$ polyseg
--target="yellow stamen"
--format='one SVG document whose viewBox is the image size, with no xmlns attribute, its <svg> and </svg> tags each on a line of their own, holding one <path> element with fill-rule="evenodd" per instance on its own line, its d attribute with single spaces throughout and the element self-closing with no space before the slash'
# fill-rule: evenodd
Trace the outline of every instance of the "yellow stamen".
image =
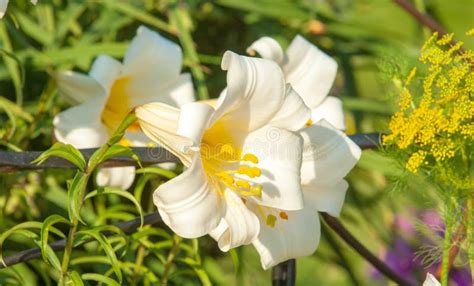
<svg viewBox="0 0 474 286">
<path fill-rule="evenodd" d="M 233 185 L 234 181 L 233 177 L 229 174 L 227 173 L 226 173 L 219 174 L 220 177 L 223 182 L 227 185 Z"/>
<path fill-rule="evenodd" d="M 306 122 L 305 126 L 306 124 L 306 127 L 308 127 L 312 125 L 313 123 L 312 119 L 310 119 Z"/>
<path fill-rule="evenodd" d="M 258 164 L 259 161 L 258 160 L 257 156 L 254 156 L 256 155 L 250 153 L 246 153 L 243 157 L 244 162 L 245 161 L 248 161 L 254 163 L 254 164 Z"/>
<path fill-rule="evenodd" d="M 283 211 L 282 210 L 279 214 L 279 215 L 281 219 L 288 220 L 288 213 Z"/>
<path fill-rule="evenodd" d="M 262 192 L 263 188 L 261 185 L 257 185 L 251 188 L 251 192 L 255 194 L 254 195 L 260 198 L 262 196 Z"/>
<path fill-rule="evenodd" d="M 257 167 L 240 166 L 237 172 L 237 173 L 241 174 L 246 175 L 251 178 L 258 177 L 261 175 L 261 170 Z"/>
<path fill-rule="evenodd" d="M 266 224 L 271 227 L 273 227 L 271 228 L 275 227 L 275 224 L 277 219 L 274 215 L 271 214 L 267 216 L 266 220 Z"/>
<path fill-rule="evenodd" d="M 250 183 L 246 181 L 240 180 L 238 180 L 235 182 L 238 187 L 241 187 L 245 189 L 250 189 L 251 187 Z"/>
</svg>

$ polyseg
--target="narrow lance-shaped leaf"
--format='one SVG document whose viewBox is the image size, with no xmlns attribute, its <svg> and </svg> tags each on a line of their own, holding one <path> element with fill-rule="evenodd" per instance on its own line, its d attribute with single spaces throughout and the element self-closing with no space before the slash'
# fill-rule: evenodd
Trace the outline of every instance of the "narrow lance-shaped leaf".
<svg viewBox="0 0 474 286">
<path fill-rule="evenodd" d="M 68 193 L 68 211 L 71 222 L 75 218 L 79 220 L 82 223 L 84 223 L 80 215 L 80 210 L 82 203 L 89 176 L 83 174 L 79 172 L 77 172 L 69 188 Z"/>
<path fill-rule="evenodd" d="M 130 148 L 125 146 L 117 145 L 113 145 L 107 150 L 101 159 L 102 163 L 112 157 L 119 156 L 126 156 L 130 157 L 135 160 L 140 167 L 142 166 L 140 160 L 140 159 L 136 153 Z"/>
<path fill-rule="evenodd" d="M 54 214 L 46 218 L 46 219 L 43 223 L 40 234 L 40 246 L 42 253 L 43 258 L 46 262 L 47 258 L 47 252 L 46 252 L 49 246 L 48 245 L 49 230 L 51 226 L 57 223 L 62 223 L 69 224 L 69 221 L 60 215 Z"/>
<path fill-rule="evenodd" d="M 32 221 L 28 221 L 30 222 L 24 222 L 17 225 L 7 230 L 0 235 L 0 262 L 6 267 L 5 263 L 3 259 L 3 254 L 2 247 L 5 240 L 10 236 L 15 233 L 20 233 L 25 235 L 25 234 L 29 237 L 33 237 L 32 232 L 28 231 L 28 229 L 41 229 L 43 224 L 42 222 Z M 63 235 L 62 232 L 57 229 L 51 226 L 50 231 L 60 236 Z"/>
<path fill-rule="evenodd" d="M 73 286 L 84 286 L 84 284 L 81 278 L 81 277 L 77 271 L 71 271 L 69 275 L 70 281 L 71 281 Z"/>
<path fill-rule="evenodd" d="M 120 284 L 114 280 L 104 275 L 92 273 L 88 273 L 84 274 L 80 277 L 84 280 L 90 280 L 100 282 L 110 286 L 120 286 Z"/>
<path fill-rule="evenodd" d="M 95 196 L 100 195 L 114 194 L 125 198 L 129 200 L 135 205 L 138 212 L 139 212 L 140 218 L 140 229 L 143 225 L 143 211 L 140 204 L 132 194 L 128 192 L 121 189 L 115 188 L 106 187 L 100 190 L 95 190 L 91 192 L 86 195 L 85 200 L 86 200 Z"/>
<path fill-rule="evenodd" d="M 61 142 L 57 142 L 50 148 L 44 152 L 37 158 L 31 163 L 41 164 L 42 163 L 52 156 L 60 157 L 67 160 L 76 166 L 82 171 L 85 170 L 86 162 L 82 154 L 76 148 L 69 144 L 66 144 Z"/>
<path fill-rule="evenodd" d="M 83 230 L 78 232 L 77 231 L 77 235 L 83 234 L 88 235 L 92 237 L 99 242 L 99 243 L 107 256 L 111 262 L 111 265 L 114 271 L 120 282 L 122 281 L 122 273 L 120 267 L 119 262 L 113 248 L 107 239 L 100 231 L 96 230 Z M 85 278 L 83 274 L 82 278 L 85 280 L 90 280 L 86 278 Z"/>
</svg>

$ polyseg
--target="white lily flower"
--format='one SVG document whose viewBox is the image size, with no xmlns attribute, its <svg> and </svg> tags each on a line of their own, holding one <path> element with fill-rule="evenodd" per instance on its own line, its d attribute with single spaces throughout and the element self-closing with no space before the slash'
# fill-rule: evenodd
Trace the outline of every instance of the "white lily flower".
<svg viewBox="0 0 474 286">
<path fill-rule="evenodd" d="M 344 115 L 342 107 L 342 102 L 339 98 L 332 96 L 327 96 L 336 76 L 337 68 L 337 64 L 334 60 L 305 39 L 297 34 L 291 43 L 285 53 L 277 41 L 269 37 L 263 37 L 254 42 L 247 50 L 250 55 L 254 55 L 257 53 L 264 58 L 272 60 L 279 64 L 283 70 L 287 83 L 290 83 L 298 94 L 302 97 L 304 101 L 312 110 L 312 122 L 317 122 L 324 119 L 339 130 L 345 130 Z"/>
<path fill-rule="evenodd" d="M 209 234 L 216 239 L 221 250 L 226 251 L 237 246 L 253 243 L 261 257 L 262 266 L 266 269 L 284 260 L 312 254 L 319 243 L 320 227 L 316 209 L 338 214 L 347 184 L 341 179 L 352 167 L 360 154 L 360 149 L 340 132 L 322 124 L 316 124 L 300 131 L 311 116 L 311 111 L 289 85 L 285 86 L 284 76 L 280 68 L 273 62 L 261 59 L 243 57 L 227 51 L 222 62 L 223 69 L 228 70 L 227 87 L 217 102 L 206 104 L 198 102 L 185 105 L 179 110 L 159 103 L 145 105 L 137 108 L 136 113 L 143 131 L 152 139 L 172 152 L 189 168 L 179 176 L 160 186 L 154 193 L 154 201 L 165 223 L 179 235 L 190 238 Z M 305 174 L 305 180 L 309 185 L 315 178 L 322 182 L 318 186 L 329 186 L 343 194 L 333 198 L 329 188 L 310 190 L 304 204 L 301 186 L 301 169 Z M 324 164 L 337 168 L 337 170 L 325 170 Z M 317 149 L 309 148 L 316 145 Z"/>
<path fill-rule="evenodd" d="M 431 273 L 427 273 L 426 278 L 422 286 L 441 286 L 441 284 Z"/>
<path fill-rule="evenodd" d="M 5 15 L 9 2 L 9 0 L 0 0 L 0 20 Z M 37 4 L 37 0 L 30 0 L 31 3 L 35 5 Z"/>
<path fill-rule="evenodd" d="M 182 52 L 179 46 L 145 27 L 140 27 L 130 45 L 122 63 L 106 55 L 99 56 L 94 62 L 88 76 L 70 71 L 57 73 L 56 77 L 59 91 L 67 98 L 77 105 L 60 113 L 54 118 L 55 136 L 59 141 L 68 143 L 78 148 L 91 148 L 98 147 L 105 143 L 127 114 L 136 106 L 151 102 L 164 102 L 175 106 L 194 101 L 194 93 L 190 74 L 181 74 L 182 60 Z M 132 184 L 135 176 L 135 167 L 119 167 L 100 170 L 97 179 L 98 184 L 102 186 L 106 185 L 126 189 Z M 150 141 L 140 130 L 138 124 L 129 128 L 122 143 L 131 146 L 146 146 Z"/>
</svg>

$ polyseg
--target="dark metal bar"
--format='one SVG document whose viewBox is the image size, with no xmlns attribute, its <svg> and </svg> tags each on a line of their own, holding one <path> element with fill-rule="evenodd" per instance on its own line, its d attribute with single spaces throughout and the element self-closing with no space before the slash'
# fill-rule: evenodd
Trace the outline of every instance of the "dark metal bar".
<svg viewBox="0 0 474 286">
<path fill-rule="evenodd" d="M 295 259 L 292 259 L 285 261 L 277 265 L 272 268 L 272 285 L 275 286 L 294 286 L 296 281 L 296 261 Z"/>
<path fill-rule="evenodd" d="M 0 151 L 0 172 L 13 172 L 23 170 L 28 170 L 52 168 L 75 168 L 75 166 L 66 160 L 58 157 L 51 157 L 40 165 L 30 163 L 41 155 L 42 151 L 32 151 L 18 152 Z M 163 148 L 132 147 L 133 151 L 138 155 L 143 165 L 149 165 L 166 162 L 179 162 L 178 158 Z M 361 134 L 349 135 L 350 138 L 363 149 L 371 149 L 379 147 L 381 143 L 381 133 L 368 133 L 366 134 Z M 136 162 L 130 157 L 118 156 L 110 159 L 101 165 L 102 167 L 136 166 Z M 98 148 L 80 149 L 87 161 Z"/>
<path fill-rule="evenodd" d="M 350 135 L 348 137 L 357 144 L 360 148 L 364 150 L 369 149 L 375 149 L 381 146 L 382 144 L 382 139 L 383 133 L 362 133 L 358 134 Z"/>
<path fill-rule="evenodd" d="M 417 284 L 412 281 L 407 280 L 406 278 L 401 276 L 393 270 L 376 256 L 373 254 L 348 231 L 340 222 L 337 218 L 333 217 L 326 213 L 320 213 L 322 217 L 328 226 L 341 238 L 348 244 L 366 260 L 374 266 L 378 270 L 391 280 L 402 286 L 413 286 Z"/>
<path fill-rule="evenodd" d="M 10 152 L 0 151 L 0 172 L 12 172 L 22 170 L 29 170 L 51 168 L 76 168 L 75 166 L 66 160 L 59 157 L 50 157 L 40 165 L 30 163 L 41 155 L 42 151 Z M 179 162 L 179 159 L 163 148 L 134 147 L 133 150 L 140 159 L 143 166 L 166 162 Z M 132 158 L 123 156 L 118 156 L 110 159 L 100 166 L 103 167 L 138 166 Z M 87 161 L 98 148 L 91 148 L 89 149 L 81 149 L 80 151 L 84 156 Z"/>
</svg>

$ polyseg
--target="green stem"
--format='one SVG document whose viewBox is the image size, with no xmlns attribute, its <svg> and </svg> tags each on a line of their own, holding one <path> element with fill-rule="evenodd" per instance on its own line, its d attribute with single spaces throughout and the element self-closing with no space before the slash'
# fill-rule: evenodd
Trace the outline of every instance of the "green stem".
<svg viewBox="0 0 474 286">
<path fill-rule="evenodd" d="M 140 245 L 137 252 L 137 257 L 135 263 L 136 267 L 134 269 L 134 273 L 132 277 L 132 280 L 131 285 L 138 285 L 139 280 L 140 276 L 140 271 L 141 273 L 140 267 L 143 263 L 145 255 L 145 247 L 142 245 Z"/>
<path fill-rule="evenodd" d="M 474 193 L 473 193 L 470 198 L 467 199 L 466 207 L 467 207 L 466 211 L 467 211 L 466 221 L 467 227 L 467 253 L 468 255 L 472 281 L 474 281 L 474 205 Z"/>
<path fill-rule="evenodd" d="M 205 81 L 205 76 L 200 66 L 200 62 L 198 54 L 195 48 L 195 44 L 192 38 L 191 34 L 189 30 L 185 24 L 186 20 L 189 19 L 186 8 L 177 5 L 171 9 L 170 17 L 173 23 L 175 24 L 178 31 L 178 35 L 180 42 L 183 46 L 184 52 L 189 61 L 189 65 L 192 73 L 196 82 L 198 96 L 200 100 L 204 100 L 209 98 L 207 87 Z"/>
<path fill-rule="evenodd" d="M 171 249 L 164 267 L 164 270 L 163 275 L 161 281 L 161 285 L 167 285 L 168 278 L 169 274 L 169 272 L 173 263 L 173 261 L 177 254 L 179 250 L 179 246 L 181 242 L 182 238 L 178 236 L 175 235 L 174 238 L 173 242 L 173 246 Z"/>
<path fill-rule="evenodd" d="M 117 143 L 123 136 L 125 132 L 130 125 L 135 122 L 137 118 L 134 113 L 129 113 L 121 123 L 117 129 L 105 145 L 101 146 L 93 155 L 90 159 L 87 168 L 82 175 L 86 179 L 81 191 L 81 200 L 85 196 L 87 184 L 89 180 L 91 175 L 95 169 L 101 162 L 103 157 L 106 153 L 110 147 Z M 66 285 L 65 280 L 69 267 L 70 260 L 74 244 L 74 240 L 79 222 L 77 217 L 73 217 L 71 221 L 71 226 L 67 237 L 65 249 L 62 262 L 61 269 L 60 277 L 58 283 L 61 286 Z M 79 207 L 79 212 L 82 205 L 82 203 Z"/>
<path fill-rule="evenodd" d="M 452 215 L 453 203 L 451 199 L 449 199 L 447 209 L 445 232 L 443 244 L 443 251 L 441 265 L 441 282 L 442 286 L 447 286 L 448 284 L 450 252 L 451 245 L 452 227 Z"/>
<path fill-rule="evenodd" d="M 75 236 L 76 231 L 78 226 L 78 219 L 74 218 L 71 223 L 71 227 L 70 227 L 66 243 L 66 245 L 63 257 L 61 268 L 60 279 L 59 277 L 58 285 L 61 286 L 66 285 L 65 282 L 66 273 L 68 272 L 70 259 L 72 252 L 73 244 Z"/>
</svg>

